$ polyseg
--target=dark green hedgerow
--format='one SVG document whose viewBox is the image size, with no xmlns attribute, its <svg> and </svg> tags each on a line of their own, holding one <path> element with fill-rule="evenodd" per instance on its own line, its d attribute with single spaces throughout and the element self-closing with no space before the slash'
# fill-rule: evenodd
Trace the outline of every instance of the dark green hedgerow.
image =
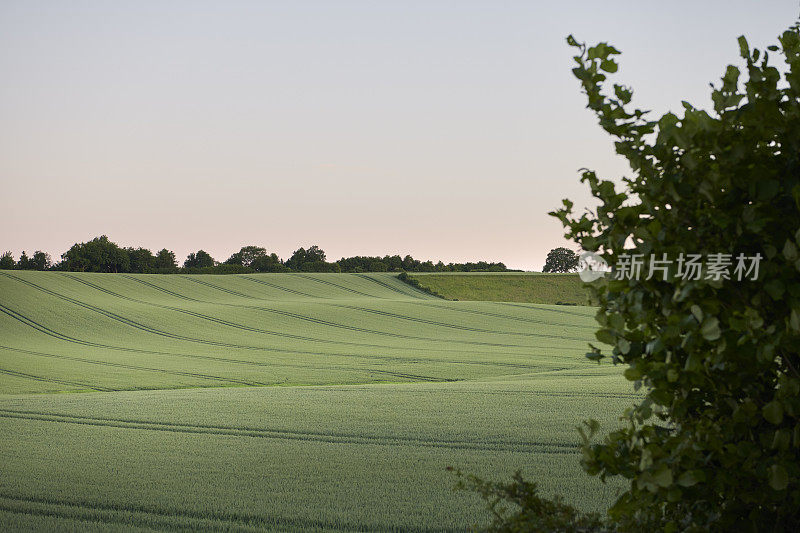
<svg viewBox="0 0 800 533">
<path fill-rule="evenodd" d="M 403 271 L 398 275 L 398 279 L 419 290 L 429 294 L 436 297 L 445 299 L 444 297 L 435 291 L 425 286 L 421 285 L 417 279 L 412 277 L 407 274 L 407 272 Z"/>
</svg>

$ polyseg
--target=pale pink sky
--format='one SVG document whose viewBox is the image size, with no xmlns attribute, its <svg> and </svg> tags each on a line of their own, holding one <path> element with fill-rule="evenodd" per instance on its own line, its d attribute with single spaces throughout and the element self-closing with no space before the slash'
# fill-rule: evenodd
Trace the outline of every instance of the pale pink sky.
<svg viewBox="0 0 800 533">
<path fill-rule="evenodd" d="M 289 2 L 37 2 L 4 0 L 0 10 L 0 251 L 45 250 L 56 258 L 72 244 L 105 234 L 120 245 L 173 249 L 180 259 L 202 247 L 220 261 L 246 244 L 261 245 L 285 258 L 297 247 L 319 244 L 333 260 L 342 256 L 408 253 L 422 259 L 503 261 L 510 267 L 539 270 L 549 249 L 566 244 L 560 223 L 546 215 L 566 196 L 585 206 L 589 197 L 578 180 L 580 167 L 591 167 L 610 178 L 627 171 L 591 115 L 572 75 L 572 53 L 563 40 L 569 32 L 587 41 L 608 40 L 622 50 L 620 80 L 635 87 L 637 105 L 656 111 L 679 110 L 682 99 L 706 106 L 709 87 L 738 56 L 736 37 L 745 33 L 756 47 L 770 44 L 799 14 L 798 1 L 550 2 Z"/>
</svg>

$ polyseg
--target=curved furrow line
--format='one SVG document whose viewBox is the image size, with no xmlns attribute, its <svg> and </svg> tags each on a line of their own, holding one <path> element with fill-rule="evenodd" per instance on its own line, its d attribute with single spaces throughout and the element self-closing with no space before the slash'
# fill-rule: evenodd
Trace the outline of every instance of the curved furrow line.
<svg viewBox="0 0 800 533">
<path fill-rule="evenodd" d="M 484 346 L 535 349 L 539 347 L 524 345 L 461 340 L 454 340 L 415 336 L 344 325 L 295 313 L 265 307 L 223 303 L 217 304 L 264 311 L 318 324 L 337 328 L 389 337 L 430 342 L 437 342 Z M 247 347 L 194 338 L 167 332 L 140 323 L 104 309 L 61 294 L 10 274 L 0 273 L 48 294 L 134 327 L 151 333 L 178 339 L 230 347 Z M 219 319 L 187 310 L 140 300 L 101 289 L 108 293 L 130 301 L 184 313 L 228 326 L 255 332 L 299 340 L 354 346 L 388 348 L 384 346 L 323 339 L 251 327 Z M 585 340 L 548 334 L 529 334 L 536 337 L 568 340 Z M 95 286 L 91 282 L 67 275 L 71 279 L 89 286 Z"/>
<path fill-rule="evenodd" d="M 342 304 L 327 304 L 334 306 L 348 309 L 357 310 L 374 314 L 425 324 L 473 332 L 505 335 L 514 336 L 539 337 L 556 337 L 562 339 L 579 341 L 583 339 L 535 333 L 500 331 L 491 330 L 441 322 L 384 311 Z"/>
<path fill-rule="evenodd" d="M 190 354 L 175 352 L 165 352 L 110 345 L 75 338 L 55 331 L 34 321 L 27 317 L 0 304 L 0 311 L 30 327 L 36 330 L 63 341 L 86 346 L 132 353 L 151 355 L 172 356 L 229 363 L 268 367 L 312 368 L 320 370 L 349 371 L 368 373 L 376 373 L 404 377 L 410 376 L 410 374 L 395 373 L 387 370 L 345 366 L 326 366 L 310 364 L 294 364 L 286 362 L 275 363 L 242 360 L 208 355 Z M 296 355 L 305 355 L 317 357 L 338 357 L 367 360 L 371 362 L 380 361 L 405 363 L 405 364 L 417 362 L 416 358 L 376 355 L 364 355 L 345 353 L 326 353 L 265 347 L 255 349 L 266 352 Z M 523 364 L 488 361 L 470 361 L 456 360 L 426 359 L 424 361 L 449 364 L 511 367 L 542 370 L 540 366 Z M 421 380 L 435 382 L 444 381 L 438 378 L 427 376 L 418 376 Z"/>
<path fill-rule="evenodd" d="M 456 380 L 371 368 L 340 366 L 324 366 L 304 364 L 279 363 L 278 365 L 267 363 L 249 361 L 211 356 L 154 351 L 108 345 L 78 339 L 53 331 L 10 309 L 0 304 L 0 311 L 39 331 L 61 340 L 87 346 L 124 351 L 133 353 L 152 354 L 210 360 L 258 366 L 272 367 L 281 366 L 307 369 L 312 368 L 324 370 L 347 370 L 369 374 L 380 374 L 422 381 L 439 382 L 452 381 Z M 278 349 L 231 345 L 228 347 L 249 348 L 262 351 L 310 355 L 324 357 L 338 354 L 322 354 L 314 352 L 302 352 Z M 363 356 L 348 354 L 339 354 L 343 357 L 366 359 L 373 361 L 381 358 L 381 356 Z M 255 386 L 264 384 L 243 381 L 239 384 Z M 398 358 L 396 359 L 407 363 L 408 359 Z"/>
<path fill-rule="evenodd" d="M 430 307 L 436 309 L 466 313 L 482 316 L 486 316 L 496 318 L 500 318 L 527 323 L 550 326 L 560 326 L 582 328 L 596 330 L 598 326 L 590 325 L 586 325 L 555 323 L 538 319 L 521 317 L 471 309 L 463 309 L 456 306 L 445 306 L 427 302 L 409 302 L 409 304 Z M 583 315 L 579 315 L 585 318 L 592 318 L 594 317 Z M 543 311 L 551 311 L 548 309 L 537 309 Z M 493 303 L 504 303 L 502 302 L 490 302 Z"/>
<path fill-rule="evenodd" d="M 191 337 L 168 332 L 140 323 L 104 309 L 61 294 L 28 281 L 0 271 L 0 274 L 8 276 L 45 293 L 127 325 L 149 333 L 174 339 L 223 347 L 250 349 L 262 349 L 258 346 L 246 345 L 240 345 Z M 261 330 L 218 319 L 197 313 L 195 316 L 222 324 L 247 330 L 285 338 L 332 344 L 366 347 L 378 347 L 387 348 L 384 346 L 323 339 L 268 330 Z M 342 325 L 336 325 L 342 328 L 403 339 L 485 346 L 524 348 L 537 348 L 530 346 L 472 341 L 452 340 L 411 336 Z M 275 313 L 315 322 L 313 318 L 272 309 L 253 306 L 240 306 L 245 308 L 261 310 Z M 134 299 L 126 296 L 121 296 L 126 299 L 190 314 L 195 312 Z M 82 283 L 89 284 L 84 280 L 78 280 Z"/>
<path fill-rule="evenodd" d="M 117 389 L 102 387 L 74 381 L 60 379 L 41 376 L 26 373 L 0 368 L 0 373 L 17 377 L 38 381 L 66 385 L 77 386 L 86 389 L 107 392 L 116 391 Z"/>
<path fill-rule="evenodd" d="M 476 441 L 425 439 L 417 437 L 360 435 L 288 430 L 267 428 L 248 428 L 225 426 L 182 424 L 176 423 L 74 415 L 4 409 L 0 409 L 0 417 L 74 424 L 79 424 L 186 433 L 238 436 L 258 438 L 323 442 L 335 444 L 371 444 L 389 446 L 412 446 L 457 449 L 530 452 L 543 448 L 551 448 L 573 453 L 578 450 L 578 444 L 522 441 L 502 441 L 498 440 Z"/>
<path fill-rule="evenodd" d="M 218 286 L 209 282 L 185 275 L 181 275 L 181 277 L 189 281 L 212 288 L 229 294 L 248 299 L 262 300 L 262 299 L 237 291 Z"/>
<path fill-rule="evenodd" d="M 192 377 L 226 382 L 252 386 L 265 386 L 271 384 L 262 382 L 234 379 L 208 374 L 193 372 L 175 370 L 171 370 L 106 361 L 102 361 L 72 356 L 46 353 L 0 345 L 0 349 L 4 349 L 41 357 L 60 359 L 73 361 L 96 365 L 107 366 L 130 369 L 140 371 L 145 371 L 161 373 L 179 376 Z M 120 390 L 118 389 L 106 389 L 109 390 Z"/>
<path fill-rule="evenodd" d="M 590 315 L 574 312 L 569 311 L 561 309 L 557 309 L 550 307 L 542 307 L 542 304 L 522 304 L 510 302 L 495 302 L 495 303 L 508 306 L 531 310 L 531 309 L 536 310 L 552 312 L 559 313 L 585 318 L 594 318 Z"/>
<path fill-rule="evenodd" d="M 356 290 L 336 283 L 329 280 L 325 280 L 317 278 L 304 274 L 295 274 L 306 279 L 337 288 L 348 292 L 371 298 L 385 299 L 385 297 L 373 295 Z"/>
<path fill-rule="evenodd" d="M 121 274 L 121 276 L 157 290 L 178 298 L 194 302 L 203 303 L 203 300 L 198 300 L 170 290 L 164 288 L 157 285 L 136 277 L 126 274 Z M 79 279 L 77 278 L 73 277 L 73 279 Z"/>
<path fill-rule="evenodd" d="M 242 279 L 257 283 L 293 294 L 311 298 L 314 299 L 324 299 L 327 297 L 322 297 L 316 296 L 306 293 L 285 287 L 252 277 L 246 276 L 240 276 L 239 279 Z"/>
<path fill-rule="evenodd" d="M 117 502 L 108 503 L 66 500 L 61 498 L 23 495 L 14 492 L 4 491 L 0 493 L 0 499 L 30 506 L 22 510 L 0 502 L 0 510 L 12 512 L 88 521 L 104 524 L 130 524 L 128 517 L 98 516 L 99 513 L 124 513 L 145 515 L 134 519 L 140 525 L 166 530 L 177 529 L 207 530 L 228 532 L 237 530 L 231 528 L 255 528 L 260 531 L 265 527 L 277 527 L 283 530 L 305 531 L 309 529 L 343 531 L 364 531 L 379 530 L 383 528 L 295 517 L 286 517 L 275 515 L 256 515 L 237 512 L 208 510 L 196 511 L 188 509 L 171 509 Z M 428 528 L 409 526 L 391 526 L 391 530 L 397 533 L 455 533 L 460 530 L 449 528 Z M 34 509 L 30 505 L 60 506 L 74 509 L 76 513 L 52 509 Z M 176 517 L 189 523 L 177 527 L 173 521 Z"/>
<path fill-rule="evenodd" d="M 406 297 L 409 297 L 417 299 L 422 299 L 426 300 L 429 299 L 427 294 L 420 291 L 416 291 L 426 296 L 424 297 L 413 293 L 409 293 L 402 290 L 389 284 L 364 274 L 358 273 L 354 275 L 370 281 L 390 290 L 400 294 Z"/>
<path fill-rule="evenodd" d="M 566 340 L 583 341 L 587 339 L 539 333 L 511 332 L 490 330 L 435 321 L 356 306 L 323 302 L 328 305 L 352 309 L 432 325 L 454 329 L 482 333 L 540 338 L 554 338 Z M 439 340 L 426 337 L 419 337 L 352 326 L 315 318 L 306 315 L 260 306 L 254 306 L 242 304 L 220 303 L 198 300 L 196 302 L 264 311 L 332 327 L 348 329 L 373 334 L 395 336 L 416 340 Z M 74 280 L 112 295 L 142 304 L 151 305 L 180 312 L 189 312 L 182 309 L 149 302 L 121 295 L 108 290 L 76 277 L 66 275 Z M 222 290 L 227 290 L 208 282 L 200 282 L 205 285 Z M 215 321 L 219 320 L 200 314 L 195 314 L 195 316 Z M 225 325 L 248 327 L 226 321 L 222 321 Z M 250 328 L 249 331 L 265 332 L 265 330 L 254 329 Z M 262 299 L 250 296 L 251 299 Z M 457 342 L 470 342 L 468 341 L 453 341 Z M 542 321 L 541 324 L 548 324 Z"/>
</svg>

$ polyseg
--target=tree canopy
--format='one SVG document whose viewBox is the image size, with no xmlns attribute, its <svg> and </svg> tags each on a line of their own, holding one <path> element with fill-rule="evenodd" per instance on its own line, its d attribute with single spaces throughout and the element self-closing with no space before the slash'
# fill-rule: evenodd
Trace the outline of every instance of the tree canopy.
<svg viewBox="0 0 800 533">
<path fill-rule="evenodd" d="M 411 255 L 362 256 L 345 257 L 333 262 L 328 262 L 326 252 L 316 245 L 295 250 L 288 260 L 284 261 L 274 252 L 269 253 L 265 247 L 250 245 L 244 246 L 221 264 L 203 249 L 189 254 L 180 268 L 175 253 L 165 248 L 154 254 L 146 248 L 120 247 L 104 235 L 87 242 L 75 244 L 61 256 L 61 261 L 53 265 L 46 253 L 37 250 L 32 258 L 23 252 L 19 261 L 15 261 L 11 252 L 7 252 L 0 256 L 0 269 L 26 269 L 101 272 L 158 273 L 204 273 L 227 274 L 255 272 L 403 272 L 434 272 L 509 271 L 503 262 L 484 262 L 448 263 L 416 260 Z"/>
<path fill-rule="evenodd" d="M 575 252 L 566 248 L 560 247 L 551 250 L 548 254 L 543 268 L 543 272 L 548 273 L 562 273 L 575 272 L 578 266 L 579 258 Z"/>
<path fill-rule="evenodd" d="M 587 284 L 599 304 L 597 340 L 610 348 L 591 347 L 588 359 L 625 365 L 624 375 L 645 398 L 623 414 L 624 425 L 595 443 L 599 423 L 588 420 L 581 429 L 584 471 L 603 479 L 619 475 L 630 483 L 604 517 L 584 515 L 558 498 L 551 500 L 538 496 L 535 484 L 518 477 L 508 484 L 491 484 L 470 476 L 460 482 L 484 495 L 495 515 L 495 531 L 794 531 L 800 522 L 800 217 L 800 26 L 796 24 L 778 38 L 779 44 L 763 50 L 751 49 L 744 36 L 738 40 L 746 76 L 735 66 L 728 66 L 719 85 L 712 87 L 713 111 L 704 111 L 684 101 L 682 115 L 669 113 L 650 121 L 645 111 L 630 108 L 633 90 L 618 83 L 607 89 L 607 77 L 617 71 L 616 49 L 605 42 L 589 47 L 569 36 L 568 43 L 578 49 L 574 71 L 602 128 L 614 137 L 616 151 L 628 160 L 633 174 L 618 184 L 586 169 L 581 176 L 600 206 L 577 216 L 569 199 L 553 213 L 567 228 L 566 236 L 585 250 L 595 253 L 616 269 L 608 280 Z M 745 276 L 718 275 L 718 260 L 733 262 L 739 257 L 764 259 L 759 270 Z M 637 257 L 665 267 L 660 276 L 635 275 L 619 266 Z M 680 259 L 689 254 L 708 259 L 696 275 L 688 276 Z M 777 55 L 789 66 L 783 74 L 768 61 Z"/>
</svg>

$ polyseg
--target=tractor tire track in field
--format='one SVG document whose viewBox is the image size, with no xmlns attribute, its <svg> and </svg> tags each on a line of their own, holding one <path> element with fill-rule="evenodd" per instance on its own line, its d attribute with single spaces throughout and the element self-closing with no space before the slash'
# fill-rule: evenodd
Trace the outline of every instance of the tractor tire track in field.
<svg viewBox="0 0 800 533">
<path fill-rule="evenodd" d="M 109 388 L 92 385 L 80 382 L 66 380 L 41 376 L 4 369 L 0 368 L 0 373 L 13 376 L 32 380 L 36 381 L 54 383 L 62 385 L 67 385 L 76 386 L 81 388 L 104 392 L 108 392 L 117 391 L 118 389 Z"/>
<path fill-rule="evenodd" d="M 157 285 L 136 277 L 126 274 L 120 274 L 125 278 L 129 279 L 172 296 L 185 300 L 199 303 L 203 303 L 203 301 L 195 299 L 173 291 L 164 288 Z M 78 278 L 71 278 L 76 280 L 80 278 Z"/>
<path fill-rule="evenodd" d="M 179 376 L 199 378 L 214 381 L 220 381 L 242 385 L 257 386 L 265 386 L 271 384 L 257 381 L 248 381 L 201 373 L 175 370 L 171 370 L 106 361 L 102 361 L 78 357 L 46 353 L 0 345 L 0 349 L 5 349 L 35 356 L 74 361 L 83 363 L 129 369 L 140 371 L 144 371 L 161 373 Z M 102 389 L 105 390 L 124 390 L 122 389 Z"/>
<path fill-rule="evenodd" d="M 302 296 L 307 297 L 313 299 L 327 299 L 327 297 L 322 297 L 316 296 L 303 292 L 292 289 L 268 282 L 264 280 L 253 277 L 246 276 L 242 276 L 237 279 L 243 279 L 249 281 L 257 283 L 277 289 L 293 294 Z"/>
<path fill-rule="evenodd" d="M 109 503 L 68 500 L 60 498 L 23 495 L 18 493 L 0 491 L 0 510 L 14 513 L 53 517 L 107 524 L 132 525 L 163 530 L 243 531 L 262 531 L 266 528 L 283 531 L 304 531 L 310 529 L 341 531 L 374 531 L 389 530 L 399 533 L 453 533 L 461 530 L 449 528 L 424 528 L 409 526 L 396 526 L 358 525 L 297 517 L 284 517 L 276 515 L 258 515 L 236 512 L 224 512 L 207 510 L 195 511 L 188 509 L 170 509 L 117 502 Z"/>
<path fill-rule="evenodd" d="M 63 341 L 91 347 L 148 355 L 157 355 L 171 357 L 178 357 L 272 368 L 281 367 L 341 371 L 350 371 L 371 374 L 381 374 L 417 381 L 446 382 L 459 381 L 455 379 L 449 379 L 405 373 L 367 367 L 355 367 L 342 365 L 326 366 L 306 363 L 302 364 L 296 364 L 285 362 L 274 363 L 242 360 L 215 356 L 174 352 L 165 352 L 111 345 L 78 339 L 61 333 L 44 326 L 21 314 L 1 304 L 0 311 L 5 314 L 40 332 Z M 324 353 L 264 347 L 256 347 L 252 349 L 275 353 L 305 355 L 317 357 L 337 357 L 361 359 L 371 362 L 378 360 L 390 362 L 398 362 L 407 364 L 416 362 L 416 360 L 403 357 L 374 355 L 364 355 L 344 353 Z M 553 371 L 536 365 L 486 361 L 475 361 L 427 359 L 428 362 L 465 365 L 488 365 L 530 369 L 542 371 Z"/>
<path fill-rule="evenodd" d="M 392 332 L 387 332 L 343 324 L 320 319 L 297 313 L 267 307 L 196 300 L 197 302 L 215 305 L 221 305 L 267 312 L 331 327 L 340 328 L 371 334 L 403 338 L 415 340 L 470 343 L 475 341 L 444 341 L 439 339 L 406 335 Z M 447 328 L 473 332 L 512 336 L 521 336 L 537 338 L 553 338 L 572 341 L 582 341 L 586 338 L 573 337 L 536 333 L 496 331 L 435 321 L 356 306 L 350 306 L 330 303 L 329 305 L 362 311 Z M 287 335 L 283 333 L 246 326 L 183 309 L 138 299 L 119 294 L 74 276 L 63 274 L 68 278 L 86 285 L 111 295 L 141 304 L 154 306 L 191 315 L 225 325 L 245 329 L 252 332 Z M 211 283 L 197 281 L 202 284 L 221 290 L 227 290 Z M 498 346 L 511 346 L 529 348 L 534 347 L 511 345 L 502 345 L 492 344 Z M 248 296 L 248 298 L 266 301 L 259 298 Z"/>
<path fill-rule="evenodd" d="M 135 321 L 99 307 L 81 301 L 45 288 L 28 281 L 0 271 L 0 274 L 10 277 L 45 293 L 145 332 L 187 342 L 192 342 L 222 347 L 249 349 L 259 350 L 261 347 L 249 345 L 240 345 L 191 337 L 164 331 Z M 266 334 L 299 340 L 351 346 L 388 348 L 386 346 L 365 344 L 316 338 L 248 327 L 225 321 L 197 313 L 198 316 L 233 327 L 238 327 Z M 484 346 L 536 349 L 539 347 L 522 345 L 451 340 L 411 336 L 374 331 L 361 328 L 341 326 L 347 329 L 368 332 L 402 339 Z M 194 312 L 148 302 L 140 301 L 139 302 L 158 307 L 162 307 L 190 314 Z M 138 301 L 133 298 L 122 296 L 127 300 Z M 267 308 L 251 307 L 255 309 L 269 310 Z M 305 317 L 311 321 L 316 320 L 309 317 Z M 84 283 L 88 283 L 83 280 L 79 280 Z"/>
<path fill-rule="evenodd" d="M 431 325 L 473 332 L 516 336 L 540 337 L 544 334 L 517 332 L 498 331 L 441 322 L 384 311 L 356 306 L 341 304 L 327 304 L 337 307 L 361 311 L 378 315 Z M 563 337 L 559 336 L 558 338 L 569 340 L 583 340 L 578 338 Z M 543 320 L 541 324 L 546 324 Z M 548 324 L 552 327 L 554 324 Z M 573 326 L 564 326 L 568 328 Z"/>
<path fill-rule="evenodd" d="M 575 453 L 579 448 L 578 443 L 563 443 L 520 441 L 471 441 L 428 439 L 402 436 L 380 436 L 357 434 L 332 433 L 261 428 L 187 424 L 104 417 L 96 417 L 0 408 L 0 417 L 82 425 L 118 427 L 125 429 L 134 429 L 199 434 L 207 434 L 272 439 L 310 441 L 334 444 L 370 444 L 388 446 L 410 446 L 487 451 L 504 451 L 526 453 Z"/>
<path fill-rule="evenodd" d="M 573 338 L 533 333 L 497 331 L 432 321 L 396 314 L 372 310 L 360 307 L 331 304 L 342 307 L 377 313 L 422 323 L 473 332 L 516 336 L 537 337 L 547 337 L 571 340 L 584 340 Z M 391 332 L 385 332 L 341 324 L 296 313 L 264 307 L 237 305 L 244 308 L 261 310 L 322 325 L 353 330 L 373 334 L 396 336 L 418 340 L 436 340 L 431 338 L 408 336 Z M 191 278 L 186 278 L 197 283 L 242 297 L 264 301 L 263 299 L 230 290 L 216 285 L 212 283 Z M 222 303 L 222 305 L 236 305 L 232 304 Z M 83 280 L 78 280 L 85 283 Z"/>
<path fill-rule="evenodd" d="M 259 347 L 224 343 L 191 337 L 164 331 L 135 321 L 112 312 L 51 290 L 4 272 L 0 273 L 40 291 L 133 327 L 150 333 L 188 342 L 196 342 L 218 346 L 249 349 L 259 349 Z M 262 307 L 231 304 L 219 304 L 269 312 L 319 324 L 377 335 L 410 340 L 479 346 L 503 347 L 529 349 L 541 349 L 541 346 L 536 346 L 475 341 L 441 339 L 400 334 L 344 325 L 285 311 Z M 112 295 L 131 301 L 188 314 L 224 325 L 249 331 L 298 340 L 362 347 L 392 348 L 387 346 L 317 338 L 249 327 L 187 310 L 140 300 L 118 294 L 75 277 L 65 274 L 64 276 Z M 534 334 L 538 337 L 582 341 L 583 339 L 544 334 Z M 416 349 L 429 352 L 429 349 Z"/>
<path fill-rule="evenodd" d="M 544 307 L 543 304 L 522 304 L 510 302 L 495 302 L 496 304 L 531 310 L 535 310 L 546 311 L 565 314 L 585 318 L 592 318 L 594 316 L 560 309 L 556 309 L 552 307 Z"/>
<path fill-rule="evenodd" d="M 365 274 L 353 274 L 359 277 L 370 281 L 404 296 L 413 298 L 418 299 L 423 299 L 425 300 L 432 299 L 428 294 L 417 290 L 412 288 L 412 289 L 419 294 L 413 293 L 409 293 L 382 281 L 372 277 Z"/>
<path fill-rule="evenodd" d="M 368 374 L 382 374 L 417 381 L 444 382 L 457 380 L 439 378 L 366 367 L 330 366 L 311 365 L 307 364 L 278 363 L 278 364 L 201 355 L 197 354 L 188 354 L 169 352 L 162 352 L 109 345 L 82 340 L 62 334 L 44 326 L 5 306 L 0 303 L 0 312 L 5 314 L 43 333 L 64 341 L 86 346 L 122 351 L 133 353 L 182 357 L 196 359 L 274 368 L 279 367 L 312 368 L 326 370 L 349 371 L 360 372 Z M 323 357 L 331 355 L 312 352 L 303 352 L 284 350 L 272 348 L 262 348 L 254 347 L 253 349 L 264 351 L 282 353 L 293 353 Z M 341 357 L 349 357 L 375 360 L 380 357 L 342 354 Z M 252 383 L 241 383 L 252 385 Z"/>
<path fill-rule="evenodd" d="M 555 323 L 539 319 L 529 318 L 471 309 L 464 309 L 454 306 L 446 307 L 434 303 L 420 302 L 411 302 L 413 305 L 424 306 L 447 311 L 452 311 L 496 318 L 500 318 L 533 324 L 551 326 L 559 326 L 577 328 L 583 328 L 595 330 L 599 327 L 595 325 L 587 325 Z M 536 309 L 543 311 L 550 311 L 550 309 Z M 584 315 L 587 318 L 594 318 L 590 316 Z M 503 302 L 490 302 L 494 304 Z"/>
<path fill-rule="evenodd" d="M 305 279 L 330 286 L 352 293 L 371 298 L 385 299 L 385 297 L 368 294 L 336 283 L 329 280 L 325 280 L 321 279 L 311 276 L 303 274 L 295 274 L 302 277 Z"/>
</svg>

